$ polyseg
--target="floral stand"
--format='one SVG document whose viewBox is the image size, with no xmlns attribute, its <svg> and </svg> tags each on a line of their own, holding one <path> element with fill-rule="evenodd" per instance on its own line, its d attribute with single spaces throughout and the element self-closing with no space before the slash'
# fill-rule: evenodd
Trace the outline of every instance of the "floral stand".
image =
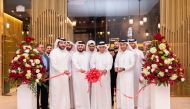
<svg viewBox="0 0 190 109">
<path fill-rule="evenodd" d="M 170 86 L 166 87 L 167 86 L 164 86 L 160 85 L 162 86 L 151 85 L 151 109 L 170 109 Z"/>
<path fill-rule="evenodd" d="M 17 109 L 37 109 L 37 99 L 36 97 L 30 88 L 29 88 L 28 84 L 21 84 L 17 89 Z"/>
</svg>

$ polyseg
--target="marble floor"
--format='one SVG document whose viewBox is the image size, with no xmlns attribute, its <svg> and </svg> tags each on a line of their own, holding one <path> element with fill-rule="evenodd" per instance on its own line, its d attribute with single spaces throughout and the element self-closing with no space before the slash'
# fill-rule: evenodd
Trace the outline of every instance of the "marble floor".
<svg viewBox="0 0 190 109">
<path fill-rule="evenodd" d="M 171 97 L 171 109 L 190 109 L 190 97 Z M 0 109 L 16 109 L 16 96 L 14 95 L 12 96 L 0 96 Z"/>
</svg>

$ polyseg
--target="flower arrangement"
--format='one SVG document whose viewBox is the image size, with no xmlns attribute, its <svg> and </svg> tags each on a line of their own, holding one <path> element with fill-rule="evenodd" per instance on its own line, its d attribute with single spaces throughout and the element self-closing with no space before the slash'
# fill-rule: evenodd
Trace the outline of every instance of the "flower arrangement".
<svg viewBox="0 0 190 109">
<path fill-rule="evenodd" d="M 100 80 L 101 74 L 101 72 L 94 68 L 95 69 L 91 69 L 91 70 L 87 72 L 86 76 L 86 80 L 87 79 L 89 83 L 95 83 Z"/>
<path fill-rule="evenodd" d="M 41 58 L 37 49 L 36 50 L 33 46 L 34 39 L 32 37 L 26 36 L 25 39 L 25 41 L 21 41 L 23 42 L 19 45 L 19 49 L 16 52 L 16 54 L 10 64 L 9 75 L 9 79 L 13 81 L 18 83 L 19 85 L 22 84 L 28 84 L 33 92 L 36 93 L 36 83 L 42 83 L 45 77 L 46 71 L 45 67 L 44 66 Z"/>
<path fill-rule="evenodd" d="M 147 82 L 149 84 L 154 83 L 159 86 L 162 85 L 166 86 L 174 84 L 176 82 L 182 82 L 185 80 L 184 77 L 184 70 L 181 65 L 175 54 L 171 51 L 171 49 L 165 40 L 165 38 L 159 34 L 158 33 L 155 37 L 154 35 L 154 39 L 148 48 L 148 49 L 145 56 L 146 58 L 144 61 L 143 70 L 142 75 Z"/>
</svg>

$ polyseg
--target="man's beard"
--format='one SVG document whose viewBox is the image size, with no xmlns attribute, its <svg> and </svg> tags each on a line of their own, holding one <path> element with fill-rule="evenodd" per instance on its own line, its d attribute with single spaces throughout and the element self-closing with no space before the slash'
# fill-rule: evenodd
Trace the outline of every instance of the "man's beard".
<svg viewBox="0 0 190 109">
<path fill-rule="evenodd" d="M 66 48 L 64 47 L 59 46 L 59 49 L 64 50 Z"/>
<path fill-rule="evenodd" d="M 70 48 L 66 47 L 67 51 L 71 51 L 72 48 Z"/>
<path fill-rule="evenodd" d="M 78 49 L 78 52 L 82 53 L 84 50 L 85 49 Z"/>
</svg>

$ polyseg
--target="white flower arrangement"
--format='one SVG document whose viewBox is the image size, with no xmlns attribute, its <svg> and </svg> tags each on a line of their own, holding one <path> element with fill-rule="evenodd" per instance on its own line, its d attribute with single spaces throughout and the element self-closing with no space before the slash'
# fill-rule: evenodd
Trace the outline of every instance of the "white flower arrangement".
<svg viewBox="0 0 190 109">
<path fill-rule="evenodd" d="M 161 70 L 158 74 L 159 76 L 164 77 L 164 72 L 161 72 Z"/>
<path fill-rule="evenodd" d="M 151 47 L 150 50 L 151 53 L 153 54 L 157 52 L 157 51 L 156 47 Z"/>
<path fill-rule="evenodd" d="M 172 80 L 176 80 L 178 76 L 175 74 L 174 74 L 169 78 Z"/>
<path fill-rule="evenodd" d="M 165 50 L 166 48 L 166 44 L 162 43 L 160 44 L 159 45 L 159 49 L 161 50 Z"/>
</svg>

